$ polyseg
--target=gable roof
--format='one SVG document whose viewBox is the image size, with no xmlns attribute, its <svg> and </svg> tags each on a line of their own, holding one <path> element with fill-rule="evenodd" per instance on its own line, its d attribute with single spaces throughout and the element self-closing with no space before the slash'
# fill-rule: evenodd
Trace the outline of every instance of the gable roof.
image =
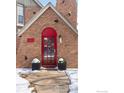
<svg viewBox="0 0 124 93">
<path fill-rule="evenodd" d="M 33 0 L 41 7 L 45 7 L 38 1 L 40 0 Z"/>
<path fill-rule="evenodd" d="M 19 36 L 25 32 L 38 18 L 50 7 L 64 22 L 77 34 L 78 34 L 77 29 L 76 29 L 63 17 L 54 7 L 51 3 L 48 3 L 45 7 L 40 10 L 32 19 L 28 21 L 22 29 L 18 32 L 17 31 L 17 36 Z"/>
</svg>

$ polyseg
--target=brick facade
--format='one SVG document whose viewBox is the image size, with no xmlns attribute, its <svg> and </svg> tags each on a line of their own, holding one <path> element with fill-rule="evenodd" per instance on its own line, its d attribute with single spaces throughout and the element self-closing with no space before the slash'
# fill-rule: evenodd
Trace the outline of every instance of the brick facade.
<svg viewBox="0 0 124 93">
<path fill-rule="evenodd" d="M 56 9 L 69 21 L 76 29 L 77 25 L 77 1 L 75 0 L 57 0 Z"/>
<path fill-rule="evenodd" d="M 34 6 L 27 6 L 23 7 L 25 8 L 24 12 L 25 16 L 25 25 L 38 11 L 42 8 L 36 5 Z"/>
<path fill-rule="evenodd" d="M 65 58 L 65 59 L 67 62 L 67 67 L 77 67 L 78 61 L 78 44 L 78 37 L 76 33 L 67 26 L 62 19 L 61 20 L 59 16 L 55 15 L 57 14 L 50 8 L 48 8 L 44 13 L 44 14 L 37 19 L 21 36 L 22 37 L 16 37 L 21 40 L 20 41 L 17 51 L 17 62 L 16 66 L 19 67 L 31 67 L 31 63 L 32 59 L 36 57 L 37 55 L 40 60 L 41 60 L 41 34 L 44 28 L 48 27 L 52 27 L 56 30 L 57 34 L 57 51 L 58 49 L 57 54 L 58 58 L 61 57 Z M 31 43 L 32 42 L 27 42 L 27 38 L 35 38 L 35 41 Z M 60 45 L 59 39 L 59 35 L 63 36 L 62 37 L 62 42 Z M 53 21 L 57 19 L 58 19 L 58 23 L 57 23 Z"/>
</svg>

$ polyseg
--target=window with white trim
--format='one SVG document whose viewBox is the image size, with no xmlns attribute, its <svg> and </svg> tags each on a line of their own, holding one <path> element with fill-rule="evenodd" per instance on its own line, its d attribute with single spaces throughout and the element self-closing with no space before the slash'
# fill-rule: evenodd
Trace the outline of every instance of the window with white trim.
<svg viewBox="0 0 124 93">
<path fill-rule="evenodd" d="M 20 26 L 24 26 L 24 8 L 22 4 L 17 4 L 17 25 Z"/>
</svg>

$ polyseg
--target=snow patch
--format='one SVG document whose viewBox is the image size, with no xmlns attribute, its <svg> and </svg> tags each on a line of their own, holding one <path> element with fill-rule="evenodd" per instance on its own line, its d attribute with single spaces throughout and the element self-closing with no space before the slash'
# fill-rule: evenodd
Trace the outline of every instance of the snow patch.
<svg viewBox="0 0 124 93">
<path fill-rule="evenodd" d="M 69 85 L 70 91 L 69 93 L 78 93 L 78 70 L 76 69 L 67 69 L 66 72 L 69 77 L 71 81 L 71 84 Z"/>
<path fill-rule="evenodd" d="M 16 71 L 16 93 L 31 93 L 31 92 L 28 87 L 30 85 L 28 81 L 25 79 L 20 77 L 20 76 L 18 75 L 23 73 L 24 74 L 31 73 L 31 69 L 23 68 L 24 69 L 17 68 Z"/>
<path fill-rule="evenodd" d="M 29 89 L 28 90 L 29 82 L 28 81 L 22 78 L 18 75 L 16 75 L 16 93 L 31 93 Z"/>
</svg>

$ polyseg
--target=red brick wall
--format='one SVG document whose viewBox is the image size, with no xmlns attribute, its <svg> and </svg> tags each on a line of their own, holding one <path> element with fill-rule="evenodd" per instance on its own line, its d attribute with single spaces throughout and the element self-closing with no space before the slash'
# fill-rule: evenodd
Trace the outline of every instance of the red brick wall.
<svg viewBox="0 0 124 93">
<path fill-rule="evenodd" d="M 20 42 L 20 38 L 18 37 L 16 37 L 16 54 L 18 49 Z"/>
<path fill-rule="evenodd" d="M 77 4 L 76 0 L 58 0 L 57 1 L 56 9 L 66 18 L 68 19 L 66 20 L 69 20 L 72 25 L 76 28 L 77 24 Z M 71 12 L 71 14 L 69 17 L 68 13 Z M 62 2 L 64 1 L 64 3 Z"/>
<path fill-rule="evenodd" d="M 26 9 L 24 9 L 25 19 L 25 23 L 27 23 L 35 14 L 32 13 L 34 12 L 38 13 L 37 12 L 42 8 L 37 5 L 34 6 L 27 6 L 23 7 Z"/>
<path fill-rule="evenodd" d="M 78 61 L 78 48 L 77 50 L 78 44 L 78 38 L 77 34 L 70 29 L 55 13 L 50 7 L 48 10 L 46 10 L 44 14 L 35 21 L 21 36 L 23 37 L 19 37 L 17 38 L 21 38 L 17 53 L 17 67 L 31 67 L 31 62 L 34 57 L 38 56 L 38 57 L 41 61 L 41 34 L 44 28 L 48 27 L 52 27 L 56 30 L 57 34 L 57 41 L 58 53 L 58 57 L 64 57 L 67 62 L 67 66 L 70 67 L 77 67 Z M 31 43 L 27 43 L 27 38 L 28 38 L 31 37 L 35 38 L 35 42 Z M 59 39 L 59 35 L 61 35 L 63 39 L 63 41 L 60 45 Z M 55 23 L 54 20 L 57 19 L 60 21 L 57 23 Z M 25 57 L 26 55 L 28 59 L 26 60 L 25 61 Z"/>
</svg>

